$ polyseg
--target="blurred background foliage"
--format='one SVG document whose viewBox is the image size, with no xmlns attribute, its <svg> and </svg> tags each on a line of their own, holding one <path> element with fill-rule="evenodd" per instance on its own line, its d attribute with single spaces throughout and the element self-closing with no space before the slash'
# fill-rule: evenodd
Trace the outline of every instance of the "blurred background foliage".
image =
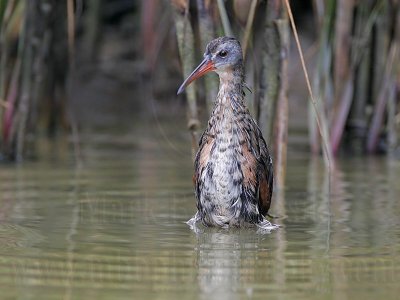
<svg viewBox="0 0 400 300">
<path fill-rule="evenodd" d="M 99 127 L 129 123 L 133 115 L 149 115 L 149 97 L 157 103 L 157 114 L 167 116 L 171 110 L 182 107 L 186 110 L 187 123 L 192 139 L 192 149 L 195 150 L 199 133 L 204 126 L 218 89 L 218 82 L 214 76 L 208 76 L 188 88 L 185 96 L 175 96 L 176 90 L 184 76 L 188 75 L 199 61 L 206 45 L 212 38 L 223 35 L 233 35 L 241 41 L 246 61 L 246 82 L 252 92 L 247 92 L 248 105 L 273 149 L 277 168 L 278 182 L 283 182 L 288 140 L 293 132 L 307 129 L 310 153 L 321 153 L 321 138 L 312 109 L 307 116 L 308 94 L 290 29 L 285 0 L 235 0 L 231 1 L 215 0 L 153 0 L 145 1 L 121 0 L 0 0 L 0 152 L 3 160 L 21 160 L 41 155 L 35 151 L 35 142 L 40 135 L 53 138 L 61 133 L 69 134 L 75 149 L 79 148 L 79 132 L 90 120 Z M 400 117 L 399 97 L 400 77 L 400 0 L 309 0 L 290 2 L 300 36 L 320 119 L 326 127 L 327 146 L 333 155 L 344 154 L 384 153 L 395 156 L 399 151 Z"/>
</svg>

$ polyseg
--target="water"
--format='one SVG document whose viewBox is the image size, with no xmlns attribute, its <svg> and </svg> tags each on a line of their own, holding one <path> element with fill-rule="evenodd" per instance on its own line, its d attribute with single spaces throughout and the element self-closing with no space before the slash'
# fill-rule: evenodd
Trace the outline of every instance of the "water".
<svg viewBox="0 0 400 300">
<path fill-rule="evenodd" d="M 188 138 L 178 125 L 168 126 L 152 125 L 148 123 L 125 132 L 88 134 L 82 134 L 82 166 L 77 169 L 72 153 L 71 144 L 62 139 L 52 143 L 44 141 L 39 142 L 40 160 L 17 165 L 0 165 L 0 299 L 267 299 L 397 299 L 400 291 L 400 187 L 399 182 L 400 162 L 383 158 L 352 158 L 340 159 L 329 186 L 321 159 L 310 159 L 307 153 L 295 147 L 289 149 L 289 165 L 286 190 L 275 193 L 274 203 L 271 213 L 278 217 L 272 221 L 283 226 L 270 234 L 260 234 L 252 229 L 221 230 L 208 228 L 195 233 L 184 223 L 195 213 L 195 204 L 191 182 L 192 168 Z"/>
</svg>

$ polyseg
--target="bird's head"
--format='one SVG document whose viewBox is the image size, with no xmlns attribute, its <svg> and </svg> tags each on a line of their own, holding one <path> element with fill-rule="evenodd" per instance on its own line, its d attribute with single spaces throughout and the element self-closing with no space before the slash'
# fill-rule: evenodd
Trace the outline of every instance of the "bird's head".
<svg viewBox="0 0 400 300">
<path fill-rule="evenodd" d="M 182 93 L 186 86 L 203 75 L 211 71 L 215 71 L 221 78 L 225 78 L 228 80 L 234 75 L 234 71 L 238 68 L 242 68 L 243 58 L 242 50 L 239 42 L 235 38 L 229 37 L 220 37 L 213 40 L 207 45 L 203 60 L 181 85 L 177 93 L 178 94 Z"/>
</svg>

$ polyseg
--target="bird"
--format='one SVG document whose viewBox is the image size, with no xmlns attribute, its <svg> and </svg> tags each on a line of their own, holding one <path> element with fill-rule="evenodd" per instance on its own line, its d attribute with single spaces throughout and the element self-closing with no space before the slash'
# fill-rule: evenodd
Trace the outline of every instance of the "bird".
<svg viewBox="0 0 400 300">
<path fill-rule="evenodd" d="M 206 128 L 200 139 L 197 153 L 195 157 L 193 180 L 197 205 L 197 213 L 187 222 L 191 226 L 199 222 L 208 227 L 246 227 L 251 226 L 268 227 L 272 225 L 266 218 L 270 207 L 273 189 L 273 162 L 267 145 L 259 127 L 246 106 L 244 89 L 246 85 L 244 79 L 243 55 L 240 43 L 236 38 L 223 36 L 215 39 L 208 43 L 202 61 L 184 81 L 178 90 L 177 94 L 182 93 L 187 86 L 195 80 L 207 73 L 214 71 L 219 75 L 219 90 Z"/>
</svg>

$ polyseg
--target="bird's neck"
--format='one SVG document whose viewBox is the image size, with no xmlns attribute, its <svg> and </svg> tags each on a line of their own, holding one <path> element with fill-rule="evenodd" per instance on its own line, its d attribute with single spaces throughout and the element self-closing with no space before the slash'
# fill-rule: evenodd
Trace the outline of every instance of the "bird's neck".
<svg viewBox="0 0 400 300">
<path fill-rule="evenodd" d="M 244 82 L 243 67 L 239 67 L 232 70 L 227 70 L 219 72 L 218 73 L 220 81 L 219 91 L 216 104 L 218 105 L 224 104 L 231 105 L 231 102 L 236 102 L 242 104 L 243 102 L 244 94 L 243 90 Z"/>
<path fill-rule="evenodd" d="M 237 89 L 238 87 L 242 89 L 244 80 L 243 68 L 242 66 L 238 66 L 238 67 L 231 69 L 227 69 L 217 72 L 219 76 L 220 80 L 220 90 L 221 88 L 230 89 Z"/>
</svg>

